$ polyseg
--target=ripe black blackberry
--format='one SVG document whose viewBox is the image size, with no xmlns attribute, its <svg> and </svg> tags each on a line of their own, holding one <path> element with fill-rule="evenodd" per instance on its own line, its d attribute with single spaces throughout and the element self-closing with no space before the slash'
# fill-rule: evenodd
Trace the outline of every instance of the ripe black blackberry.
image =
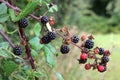
<svg viewBox="0 0 120 80">
<path fill-rule="evenodd" d="M 99 55 L 105 54 L 104 53 L 104 49 L 103 48 L 99 48 Z"/>
<path fill-rule="evenodd" d="M 106 63 L 109 62 L 109 58 L 107 56 L 103 56 L 102 59 L 102 63 Z"/>
<path fill-rule="evenodd" d="M 18 21 L 18 24 L 19 28 L 24 28 L 28 26 L 28 20 L 26 18 L 22 18 L 22 19 Z"/>
<path fill-rule="evenodd" d="M 49 20 L 47 16 L 42 16 L 41 21 L 41 23 L 45 25 Z"/>
<path fill-rule="evenodd" d="M 87 59 L 83 60 L 84 59 L 77 59 L 79 62 L 79 64 L 85 64 L 87 61 Z"/>
<path fill-rule="evenodd" d="M 67 54 L 70 50 L 70 48 L 68 46 L 64 45 L 62 45 L 60 49 L 61 53 L 63 54 Z"/>
<path fill-rule="evenodd" d="M 73 36 L 72 38 L 72 42 L 77 43 L 78 43 L 79 39 L 78 36 Z"/>
<path fill-rule="evenodd" d="M 87 39 L 89 40 L 86 40 L 85 45 L 84 47 L 89 49 L 93 48 L 94 44 L 94 43 L 91 39 Z"/>
<path fill-rule="evenodd" d="M 50 39 L 52 40 L 56 38 L 56 34 L 53 32 L 48 32 L 47 34 Z"/>
<path fill-rule="evenodd" d="M 19 46 L 15 46 L 13 49 L 13 53 L 18 56 L 21 55 L 22 51 L 21 47 Z"/>
<path fill-rule="evenodd" d="M 44 44 L 48 44 L 51 40 L 48 35 L 46 35 L 41 38 L 41 39 Z"/>
</svg>

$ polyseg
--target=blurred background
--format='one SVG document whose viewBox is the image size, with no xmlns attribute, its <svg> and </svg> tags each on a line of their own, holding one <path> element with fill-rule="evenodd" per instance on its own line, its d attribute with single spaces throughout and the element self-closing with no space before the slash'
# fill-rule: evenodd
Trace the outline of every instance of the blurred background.
<svg viewBox="0 0 120 80">
<path fill-rule="evenodd" d="M 88 34 L 93 34 L 93 35 L 95 38 L 94 43 L 95 41 L 95 46 L 104 47 L 102 48 L 109 49 L 111 52 L 110 61 L 107 66 L 107 71 L 103 73 L 100 73 L 96 70 L 92 70 L 92 69 L 87 71 L 84 69 L 84 65 L 78 63 L 77 59 L 79 58 L 80 54 L 80 49 L 71 45 L 70 46 L 71 50 L 69 54 L 65 55 L 62 55 L 59 50 L 62 42 L 62 38 L 58 38 L 51 44 L 55 46 L 56 50 L 57 48 L 58 55 L 56 58 L 56 62 L 57 64 L 53 71 L 49 70 L 51 74 L 49 74 L 50 76 L 50 80 L 57 80 L 56 76 L 53 75 L 54 71 L 57 71 L 61 73 L 65 80 L 120 80 L 119 75 L 120 77 L 120 54 L 119 56 L 120 50 L 120 5 L 120 0 L 50 0 L 46 0 L 46 1 L 55 3 L 58 7 L 58 12 L 47 14 L 49 16 L 54 16 L 56 21 L 55 26 L 53 27 L 58 28 L 65 26 L 65 25 L 70 27 L 72 33 L 79 36 L 79 37 L 83 34 L 90 35 Z M 18 6 L 23 9 L 27 2 L 27 0 L 14 0 L 17 5 Z M 16 29 L 15 25 L 13 24 L 9 21 L 5 22 L 7 23 L 6 25 L 7 30 L 12 31 Z M 33 33 L 33 29 L 32 27 L 28 27 L 26 30 L 27 37 L 28 35 L 32 36 L 28 38 L 34 37 Z M 16 34 L 10 35 L 11 34 L 7 34 L 14 38 L 11 40 L 13 41 L 17 44 L 20 44 L 16 41 L 19 41 L 19 37 L 17 36 L 15 37 Z M 33 26 L 35 22 L 33 20 L 29 20 L 31 21 L 29 26 Z M 39 13 L 42 14 L 44 13 L 46 9 L 43 8 Z M 81 42 L 78 43 L 78 44 L 79 45 Z"/>
</svg>

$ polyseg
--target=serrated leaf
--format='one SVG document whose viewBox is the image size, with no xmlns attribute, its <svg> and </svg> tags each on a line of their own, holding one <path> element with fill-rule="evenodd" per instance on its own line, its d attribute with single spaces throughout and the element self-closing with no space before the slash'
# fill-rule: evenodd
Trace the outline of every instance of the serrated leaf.
<svg viewBox="0 0 120 80">
<path fill-rule="evenodd" d="M 9 15 L 7 14 L 2 14 L 4 15 L 0 15 L 0 22 L 2 23 L 8 20 L 9 19 Z"/>
<path fill-rule="evenodd" d="M 36 23 L 33 29 L 36 36 L 40 36 L 41 29 L 41 25 L 38 23 Z"/>
<path fill-rule="evenodd" d="M 7 5 L 6 7 L 5 3 L 1 3 L 3 4 L 0 4 L 0 17 L 1 15 L 2 14 L 6 14 L 7 12 Z"/>
<path fill-rule="evenodd" d="M 6 75 L 7 76 L 8 76 L 17 68 L 17 64 L 15 62 L 11 61 L 5 61 L 3 67 L 4 65 L 4 71 Z"/>
<path fill-rule="evenodd" d="M 2 48 L 0 48 L 0 56 L 6 58 L 11 58 L 12 57 L 8 51 Z"/>
<path fill-rule="evenodd" d="M 37 52 L 33 49 L 31 49 L 31 53 L 34 58 L 34 59 L 38 60 L 39 56 Z"/>
<path fill-rule="evenodd" d="M 64 79 L 60 73 L 58 72 L 56 72 L 56 74 L 59 80 L 64 80 Z"/>
<path fill-rule="evenodd" d="M 52 53 L 48 47 L 46 46 L 45 46 L 41 49 L 43 49 L 46 60 L 49 66 L 52 68 L 55 66 L 55 62 L 54 57 Z"/>
<path fill-rule="evenodd" d="M 34 38 L 29 41 L 29 42 L 31 46 L 34 50 L 39 50 L 45 45 L 43 45 L 39 43 L 40 39 L 38 37 L 34 37 Z"/>
<path fill-rule="evenodd" d="M 56 54 L 57 52 L 55 48 L 56 47 L 53 47 L 50 43 L 46 45 L 51 51 L 53 54 Z"/>
<path fill-rule="evenodd" d="M 3 49 L 7 49 L 9 47 L 9 43 L 7 42 L 1 42 L 0 44 L 0 48 Z"/>
</svg>

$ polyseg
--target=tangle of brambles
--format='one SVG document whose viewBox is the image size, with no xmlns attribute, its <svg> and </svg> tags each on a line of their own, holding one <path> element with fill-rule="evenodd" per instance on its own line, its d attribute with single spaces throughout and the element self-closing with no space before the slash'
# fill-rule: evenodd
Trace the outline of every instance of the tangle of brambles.
<svg viewBox="0 0 120 80">
<path fill-rule="evenodd" d="M 50 42 L 55 40 L 56 36 L 59 36 L 63 38 L 63 41 L 60 48 L 60 52 L 63 54 L 69 54 L 70 50 L 69 44 L 72 44 L 77 47 L 81 50 L 79 59 L 77 59 L 80 65 L 81 64 L 85 64 L 85 69 L 87 70 L 92 69 L 90 68 L 96 69 L 100 72 L 103 72 L 107 70 L 107 63 L 109 62 L 109 58 L 108 58 L 110 54 L 110 51 L 108 50 L 104 50 L 103 48 L 99 47 L 94 47 L 94 38 L 91 34 L 90 36 L 82 35 L 81 37 L 74 35 L 71 33 L 69 28 L 67 27 L 66 26 L 60 29 L 56 29 L 53 27 L 55 22 L 55 19 L 52 17 L 44 16 L 46 15 L 39 17 L 32 15 L 34 14 L 29 14 L 29 17 L 31 17 L 36 20 L 42 24 L 43 29 L 47 29 L 45 33 L 40 39 L 40 44 L 46 44 L 50 43 Z M 31 55 L 31 49 L 28 43 L 28 39 L 27 41 L 24 30 L 24 27 L 25 29 L 28 25 L 28 21 L 30 21 L 26 18 L 23 18 L 17 22 L 18 24 L 19 32 L 18 30 L 20 38 L 22 43 L 25 47 L 27 56 L 28 56 L 29 62 L 31 63 L 32 69 L 36 70 L 36 66 L 35 66 L 33 57 Z M 0 30 L 0 34 L 9 42 L 13 49 L 13 53 L 18 56 L 21 55 L 22 51 L 21 47 L 18 45 L 14 45 L 5 34 L 1 31 Z M 3 0 L 0 1 L 4 3 L 7 5 L 7 6 L 13 9 L 14 9 L 14 11 L 18 12 L 22 11 L 20 9 L 15 7 L 12 5 L 8 3 Z M 95 61 L 92 63 L 87 63 L 88 58 L 89 59 L 93 59 Z M 50 2 L 49 7 L 51 7 L 55 4 L 51 3 Z M 81 40 L 81 45 L 77 43 Z M 96 55 L 101 55 L 102 57 L 100 58 Z M 37 76 L 35 79 L 38 80 Z M 49 26 L 46 25 L 51 25 Z"/>
</svg>

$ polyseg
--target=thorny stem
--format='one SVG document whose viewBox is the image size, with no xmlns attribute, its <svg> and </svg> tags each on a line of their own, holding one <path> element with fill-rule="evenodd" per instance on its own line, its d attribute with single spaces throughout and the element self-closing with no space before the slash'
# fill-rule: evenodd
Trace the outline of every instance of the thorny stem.
<svg viewBox="0 0 120 80">
<path fill-rule="evenodd" d="M 7 35 L 1 30 L 0 29 L 0 33 L 5 40 L 9 43 L 12 48 L 16 47 L 15 46 L 11 41 Z"/>
</svg>

